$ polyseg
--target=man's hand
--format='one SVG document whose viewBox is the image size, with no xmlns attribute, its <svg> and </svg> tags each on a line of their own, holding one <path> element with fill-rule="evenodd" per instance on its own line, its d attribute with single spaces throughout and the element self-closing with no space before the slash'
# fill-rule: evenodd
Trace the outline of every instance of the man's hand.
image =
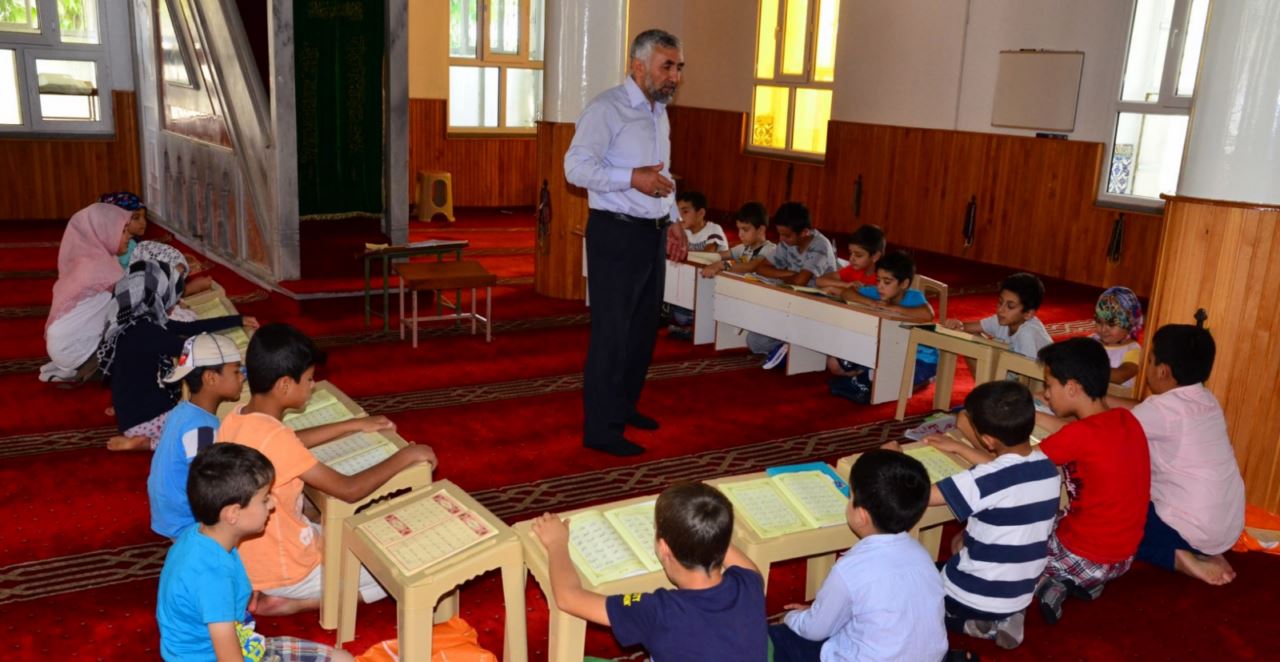
<svg viewBox="0 0 1280 662">
<path fill-rule="evenodd" d="M 667 248 L 667 258 L 673 261 L 679 262 L 683 262 L 686 258 L 688 254 L 688 240 L 682 224 L 673 222 L 668 225 Z"/>
<path fill-rule="evenodd" d="M 639 167 L 632 169 L 631 186 L 642 193 L 654 197 L 664 197 L 670 194 L 674 189 L 674 182 L 661 174 L 664 163 L 659 163 L 652 166 Z"/>
<path fill-rule="evenodd" d="M 532 526 L 533 532 L 548 550 L 560 546 L 567 546 L 569 538 L 569 529 L 567 523 L 553 514 L 546 513 L 535 520 Z"/>
</svg>

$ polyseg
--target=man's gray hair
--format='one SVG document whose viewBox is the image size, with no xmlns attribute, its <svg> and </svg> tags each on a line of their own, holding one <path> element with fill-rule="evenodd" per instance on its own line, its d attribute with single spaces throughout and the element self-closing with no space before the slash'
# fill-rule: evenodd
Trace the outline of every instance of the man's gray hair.
<svg viewBox="0 0 1280 662">
<path fill-rule="evenodd" d="M 681 43 L 678 37 L 664 30 L 658 29 L 651 29 L 639 33 L 632 42 L 629 51 L 630 58 L 645 60 L 649 58 L 655 46 L 679 51 L 682 50 Z"/>
</svg>

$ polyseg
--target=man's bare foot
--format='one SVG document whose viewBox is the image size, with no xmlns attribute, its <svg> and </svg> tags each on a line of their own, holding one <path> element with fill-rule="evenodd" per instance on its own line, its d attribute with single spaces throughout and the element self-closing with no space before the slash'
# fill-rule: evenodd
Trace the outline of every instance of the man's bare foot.
<svg viewBox="0 0 1280 662">
<path fill-rule="evenodd" d="M 112 451 L 143 451 L 150 450 L 149 438 L 144 436 L 133 437 L 119 436 L 112 436 L 107 443 L 108 449 Z"/>
<path fill-rule="evenodd" d="M 1237 574 L 1222 555 L 1204 556 L 1196 554 L 1188 550 L 1176 550 L 1175 555 L 1175 570 L 1186 575 L 1199 579 L 1211 585 L 1224 585 L 1231 582 Z"/>
<path fill-rule="evenodd" d="M 256 606 L 253 613 L 257 616 L 278 616 L 289 615 L 306 611 L 318 610 L 320 605 L 320 599 L 301 600 L 291 599 L 261 593 L 256 602 Z"/>
</svg>

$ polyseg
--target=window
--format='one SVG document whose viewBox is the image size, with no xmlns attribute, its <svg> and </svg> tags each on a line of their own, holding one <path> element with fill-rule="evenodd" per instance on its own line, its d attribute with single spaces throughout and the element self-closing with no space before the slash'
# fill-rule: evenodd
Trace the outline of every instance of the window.
<svg viewBox="0 0 1280 662">
<path fill-rule="evenodd" d="M 839 0 L 760 0 L 755 79 L 752 107 L 750 149 L 758 151 L 821 157 L 825 152 L 834 78 Z"/>
<path fill-rule="evenodd" d="M 113 131 L 110 98 L 111 87 L 98 0 L 0 0 L 0 133 L 40 132 L 109 133 Z"/>
<path fill-rule="evenodd" d="M 1136 0 L 1121 87 L 1116 108 L 1116 126 L 1101 196 L 1104 200 L 1151 205 L 1163 193 L 1172 193 L 1176 190 L 1205 29 L 1209 0 Z"/>
<path fill-rule="evenodd" d="M 544 0 L 450 0 L 450 16 L 449 127 L 450 131 L 497 133 L 531 133 L 542 114 L 544 19 Z"/>
</svg>

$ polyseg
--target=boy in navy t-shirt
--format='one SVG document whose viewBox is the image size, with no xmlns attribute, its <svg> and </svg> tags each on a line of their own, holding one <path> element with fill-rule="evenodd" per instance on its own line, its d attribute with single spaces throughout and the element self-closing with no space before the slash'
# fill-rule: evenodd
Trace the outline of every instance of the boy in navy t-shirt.
<svg viewBox="0 0 1280 662">
<path fill-rule="evenodd" d="M 700 483 L 680 483 L 667 488 L 658 498 L 655 507 L 656 554 L 676 590 L 659 589 L 651 593 L 605 596 L 583 588 L 568 552 L 569 529 L 566 523 L 550 513 L 536 520 L 533 530 L 548 551 L 552 589 L 558 609 L 580 618 L 611 627 L 618 642 L 623 646 L 644 645 L 652 658 L 663 662 L 721 660 L 762 661 L 768 658 L 763 581 L 756 567 L 729 543 L 733 527 L 732 505 L 716 488 Z"/>
</svg>

